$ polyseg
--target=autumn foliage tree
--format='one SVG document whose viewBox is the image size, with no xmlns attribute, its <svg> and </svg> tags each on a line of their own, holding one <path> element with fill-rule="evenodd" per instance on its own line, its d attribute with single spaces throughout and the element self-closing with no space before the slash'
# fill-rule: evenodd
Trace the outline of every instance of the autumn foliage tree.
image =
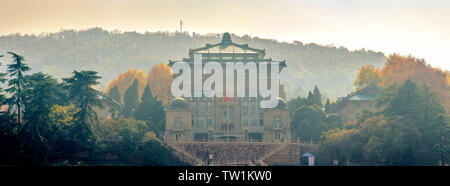
<svg viewBox="0 0 450 186">
<path fill-rule="evenodd" d="M 121 103 L 124 103 L 124 95 L 126 90 L 132 85 L 133 81 L 137 79 L 138 83 L 139 100 L 141 97 L 147 84 L 149 84 L 151 88 L 152 94 L 157 97 L 157 100 L 162 102 L 165 106 L 168 102 L 168 95 L 171 83 L 173 79 L 172 75 L 172 71 L 170 67 L 165 64 L 161 63 L 155 65 L 148 73 L 148 75 L 145 74 L 143 70 L 139 70 L 133 69 L 128 70 L 109 82 L 105 90 L 105 94 L 109 95 L 110 91 L 117 87 L 121 99 Z"/>
<path fill-rule="evenodd" d="M 152 94 L 157 97 L 157 100 L 162 102 L 165 106 L 168 102 L 168 96 L 170 88 L 170 86 L 173 80 L 172 72 L 171 68 L 167 65 L 162 63 L 159 64 L 157 64 L 148 72 L 147 81 L 151 88 Z"/>
<path fill-rule="evenodd" d="M 117 100 L 124 104 L 124 95 L 127 89 L 133 84 L 134 80 L 138 80 L 138 87 L 139 97 L 141 96 L 144 90 L 147 81 L 147 77 L 144 72 L 143 70 L 130 69 L 123 73 L 122 73 L 117 77 L 108 83 L 107 88 L 106 86 L 105 92 L 108 96 L 112 88 L 117 87 L 121 100 Z"/>
<path fill-rule="evenodd" d="M 382 78 L 381 73 L 379 69 L 375 68 L 373 64 L 367 64 L 369 65 L 362 66 L 359 70 L 358 74 L 354 83 L 358 90 L 359 89 L 366 87 L 366 86 L 375 85 L 381 82 L 382 80 Z"/>
<path fill-rule="evenodd" d="M 383 110 L 373 113 L 363 113 L 354 126 L 331 130 L 322 134 L 324 140 L 321 146 L 322 162 L 330 164 L 334 158 L 347 165 L 357 164 L 362 165 L 437 165 L 439 160 L 443 160 L 447 161 L 449 155 L 445 156 L 436 150 L 436 145 L 441 144 L 448 147 L 450 136 L 450 124 L 443 108 L 436 98 L 435 94 L 429 91 L 430 87 L 422 83 L 416 83 L 408 79 L 401 85 L 395 84 L 387 88 L 377 101 L 377 105 Z"/>
<path fill-rule="evenodd" d="M 402 56 L 398 54 L 391 54 L 386 63 L 381 71 L 382 77 L 382 87 L 388 87 L 394 84 L 401 84 L 410 78 L 413 82 L 424 83 L 431 87 L 434 92 L 438 93 L 439 98 L 441 99 L 441 103 L 448 109 L 450 108 L 450 87 L 448 79 L 449 79 L 450 75 L 449 71 L 444 71 L 438 68 L 433 68 L 423 59 L 416 58 L 410 55 L 406 56 Z"/>
</svg>

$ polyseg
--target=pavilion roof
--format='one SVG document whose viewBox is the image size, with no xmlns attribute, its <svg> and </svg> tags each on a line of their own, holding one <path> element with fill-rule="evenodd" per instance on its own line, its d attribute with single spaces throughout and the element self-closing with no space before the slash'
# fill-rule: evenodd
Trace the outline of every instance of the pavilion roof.
<svg viewBox="0 0 450 186">
<path fill-rule="evenodd" d="M 227 31 L 226 33 L 223 34 L 223 37 L 221 42 L 216 44 L 208 44 L 204 47 L 199 48 L 190 50 L 190 53 L 250 53 L 261 54 L 265 54 L 265 50 L 263 49 L 258 49 L 250 47 L 246 44 L 241 45 L 232 42 L 230 35 Z"/>
</svg>

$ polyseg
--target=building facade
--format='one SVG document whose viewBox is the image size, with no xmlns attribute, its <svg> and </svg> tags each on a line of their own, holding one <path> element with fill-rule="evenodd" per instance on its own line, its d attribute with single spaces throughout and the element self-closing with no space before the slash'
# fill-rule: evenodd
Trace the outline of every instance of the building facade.
<svg viewBox="0 0 450 186">
<path fill-rule="evenodd" d="M 169 142 L 216 141 L 246 141 L 269 142 L 289 142 L 291 134 L 289 114 L 285 97 L 284 85 L 280 84 L 278 102 L 276 108 L 264 109 L 260 107 L 261 97 L 251 97 L 247 94 L 243 97 L 207 97 L 203 95 L 192 97 L 174 97 L 169 94 L 169 103 L 166 108 L 166 121 L 165 140 Z M 201 48 L 189 50 L 189 57 L 179 61 L 169 61 L 170 66 L 178 62 L 187 62 L 193 68 L 194 56 L 202 56 L 202 63 L 212 62 L 218 62 L 225 68 L 225 63 L 236 62 L 254 62 L 258 65 L 259 62 L 264 62 L 271 63 L 276 62 L 280 64 L 280 73 L 286 66 L 286 61 L 275 61 L 265 58 L 265 50 L 256 49 L 250 47 L 246 44 L 242 45 L 233 43 L 229 34 L 225 33 L 222 38 L 222 42 L 215 44 L 206 44 L 206 46 Z M 246 72 L 245 81 L 246 81 L 245 88 L 247 93 L 249 89 L 249 79 L 258 77 L 251 76 Z M 191 81 L 201 81 L 197 77 L 192 76 Z M 201 80 L 203 82 L 209 77 L 204 75 Z M 235 75 L 234 81 L 236 95 L 236 83 L 237 79 Z M 221 88 L 226 89 L 225 82 Z M 197 94 L 193 92 L 191 95 Z"/>
<path fill-rule="evenodd" d="M 345 97 L 341 98 L 337 101 L 336 111 L 339 116 L 343 122 L 353 122 L 357 121 L 359 115 L 363 110 L 367 110 L 373 112 L 377 111 L 376 103 L 376 99 L 380 96 L 382 92 L 381 88 L 376 85 L 373 85 L 366 87 L 352 93 Z"/>
</svg>

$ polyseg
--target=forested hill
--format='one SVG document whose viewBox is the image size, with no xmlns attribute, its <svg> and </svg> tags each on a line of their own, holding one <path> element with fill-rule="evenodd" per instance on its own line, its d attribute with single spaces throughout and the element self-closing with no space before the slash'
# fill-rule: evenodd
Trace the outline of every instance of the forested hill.
<svg viewBox="0 0 450 186">
<path fill-rule="evenodd" d="M 8 51 L 12 51 L 24 56 L 33 72 L 42 71 L 53 75 L 58 78 L 68 77 L 73 70 L 95 70 L 104 78 L 100 80 L 104 87 L 108 81 L 130 68 L 143 69 L 146 73 L 155 63 L 168 63 L 168 59 L 177 60 L 187 57 L 189 48 L 201 47 L 208 43 L 217 43 L 221 41 L 221 34 L 212 34 L 204 35 L 183 33 L 159 32 L 141 34 L 134 32 L 109 32 L 99 28 L 95 28 L 81 31 L 67 30 L 55 33 L 37 35 L 23 35 L 17 34 L 0 37 L 0 55 Z M 288 68 L 283 71 L 281 75 L 282 81 L 285 85 L 288 97 L 304 95 L 317 84 L 324 94 L 332 98 L 343 96 L 353 90 L 353 82 L 359 68 L 365 64 L 373 64 L 378 67 L 385 63 L 386 58 L 383 53 L 363 50 L 351 51 L 343 47 L 325 46 L 314 44 L 305 44 L 300 42 L 288 43 L 248 36 L 240 37 L 232 34 L 233 43 L 246 44 L 254 48 L 266 49 L 266 57 L 276 60 L 287 60 Z M 3 57 L 1 69 L 4 70 L 8 60 Z"/>
</svg>

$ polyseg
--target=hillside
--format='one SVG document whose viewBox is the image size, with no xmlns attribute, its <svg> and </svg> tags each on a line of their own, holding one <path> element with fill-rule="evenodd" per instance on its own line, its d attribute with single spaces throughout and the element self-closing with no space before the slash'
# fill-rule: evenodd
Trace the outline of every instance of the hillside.
<svg viewBox="0 0 450 186">
<path fill-rule="evenodd" d="M 0 37 L 0 53 L 3 54 L 7 51 L 13 51 L 25 57 L 33 72 L 42 71 L 53 75 L 58 78 L 67 77 L 74 70 L 97 70 L 102 77 L 101 81 L 103 89 L 109 80 L 111 80 L 119 74 L 131 68 L 142 69 L 146 72 L 154 65 L 162 62 L 167 64 L 169 59 L 176 60 L 187 57 L 189 48 L 195 48 L 203 46 L 207 43 L 216 43 L 221 41 L 221 34 L 209 34 L 205 35 L 167 32 L 157 32 L 141 34 L 134 32 L 109 32 L 99 28 L 94 28 L 80 31 L 66 30 L 56 33 L 33 35 L 25 35 L 15 34 Z M 261 39 L 256 37 L 232 35 L 233 42 L 242 44 L 246 43 L 255 48 L 266 49 L 266 57 L 278 60 L 287 60 L 288 68 L 282 72 L 281 78 L 286 88 L 288 98 L 305 94 L 317 84 L 324 95 L 334 98 L 344 96 L 354 89 L 353 84 L 358 68 L 366 64 L 373 64 L 378 67 L 383 65 L 387 60 L 383 53 L 363 50 L 351 51 L 343 47 L 325 46 L 312 43 L 306 44 L 299 42 L 289 43 L 266 39 Z M 1 69 L 4 70 L 5 66 L 9 61 L 3 57 Z"/>
</svg>

